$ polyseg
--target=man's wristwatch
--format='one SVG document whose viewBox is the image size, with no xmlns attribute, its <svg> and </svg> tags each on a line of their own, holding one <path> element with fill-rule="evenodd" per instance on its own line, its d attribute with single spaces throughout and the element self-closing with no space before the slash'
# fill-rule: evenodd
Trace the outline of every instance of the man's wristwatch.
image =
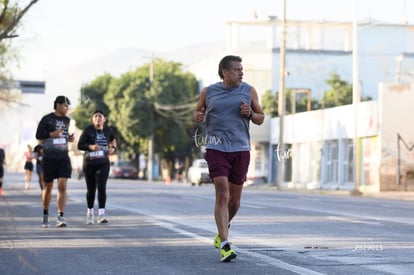
<svg viewBox="0 0 414 275">
<path fill-rule="evenodd" d="M 253 110 L 251 110 L 249 117 L 251 119 L 252 119 L 254 114 Z"/>
</svg>

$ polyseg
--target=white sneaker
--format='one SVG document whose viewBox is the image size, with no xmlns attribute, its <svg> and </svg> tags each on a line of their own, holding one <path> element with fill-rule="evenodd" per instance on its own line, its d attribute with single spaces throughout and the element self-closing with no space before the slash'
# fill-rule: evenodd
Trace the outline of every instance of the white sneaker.
<svg viewBox="0 0 414 275">
<path fill-rule="evenodd" d="M 93 213 L 89 213 L 88 211 L 86 219 L 86 224 L 94 224 L 94 215 Z"/>
<path fill-rule="evenodd" d="M 108 220 L 106 219 L 104 214 L 102 214 L 98 216 L 98 223 L 108 223 Z"/>
<path fill-rule="evenodd" d="M 57 220 L 56 221 L 56 227 L 65 227 L 67 226 L 67 222 L 65 220 L 63 216 L 58 216 Z"/>
<path fill-rule="evenodd" d="M 42 228 L 48 228 L 50 227 L 49 218 L 48 220 L 49 216 L 50 215 L 45 215 L 44 213 L 42 220 Z"/>
</svg>

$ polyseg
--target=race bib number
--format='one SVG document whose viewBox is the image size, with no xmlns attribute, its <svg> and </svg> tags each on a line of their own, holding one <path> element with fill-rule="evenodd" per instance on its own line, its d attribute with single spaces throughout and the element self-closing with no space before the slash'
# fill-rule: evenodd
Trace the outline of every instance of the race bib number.
<svg viewBox="0 0 414 275">
<path fill-rule="evenodd" d="M 104 152 L 101 150 L 97 151 L 94 151 L 89 153 L 91 159 L 97 158 L 101 158 L 104 157 Z"/>
<path fill-rule="evenodd" d="M 53 140 L 53 144 L 56 145 L 65 145 L 67 143 L 65 138 L 54 138 Z"/>
</svg>

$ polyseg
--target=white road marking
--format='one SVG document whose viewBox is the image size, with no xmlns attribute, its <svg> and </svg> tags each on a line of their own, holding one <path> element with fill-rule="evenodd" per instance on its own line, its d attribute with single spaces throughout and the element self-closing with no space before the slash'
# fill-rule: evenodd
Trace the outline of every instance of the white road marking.
<svg viewBox="0 0 414 275">
<path fill-rule="evenodd" d="M 177 233 L 200 241 L 204 243 L 212 244 L 211 238 L 207 238 L 199 235 L 176 227 L 173 223 L 178 223 L 182 225 L 188 226 L 192 226 L 192 223 L 187 223 L 180 221 L 170 219 L 166 216 L 158 217 L 160 216 L 155 215 L 129 207 L 120 205 L 116 205 L 112 204 L 112 208 L 113 207 L 121 209 L 140 214 L 151 217 L 155 219 L 154 224 Z M 258 253 L 243 249 L 233 246 L 236 250 L 240 252 L 267 264 L 299 274 L 314 275 L 321 275 L 324 274 L 305 268 L 289 264 L 278 259 L 274 258 Z M 214 234 L 215 234 L 215 230 L 209 230 Z"/>
</svg>

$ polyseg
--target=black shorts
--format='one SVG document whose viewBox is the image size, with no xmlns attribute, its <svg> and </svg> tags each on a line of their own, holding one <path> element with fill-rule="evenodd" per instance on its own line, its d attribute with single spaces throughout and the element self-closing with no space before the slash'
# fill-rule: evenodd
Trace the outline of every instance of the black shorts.
<svg viewBox="0 0 414 275">
<path fill-rule="evenodd" d="M 57 159 L 48 158 L 43 158 L 43 162 L 42 164 L 44 176 L 44 182 L 47 183 L 53 182 L 54 179 L 63 178 L 71 178 L 72 169 L 71 164 L 70 158 L 68 156 L 67 158 Z"/>
<path fill-rule="evenodd" d="M 32 162 L 28 161 L 26 161 L 24 166 L 24 170 L 34 171 L 33 170 L 34 166 Z"/>
<path fill-rule="evenodd" d="M 0 178 L 3 178 L 4 174 L 4 169 L 2 164 L 0 164 Z"/>
</svg>

